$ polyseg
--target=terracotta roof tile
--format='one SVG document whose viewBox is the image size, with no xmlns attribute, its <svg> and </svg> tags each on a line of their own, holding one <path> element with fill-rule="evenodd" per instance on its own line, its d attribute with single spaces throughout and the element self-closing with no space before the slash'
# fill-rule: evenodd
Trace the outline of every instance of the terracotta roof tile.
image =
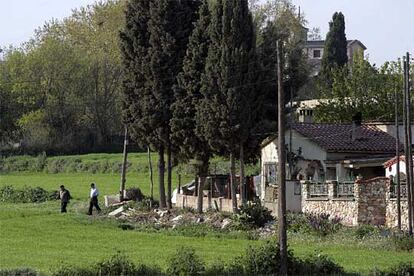
<svg viewBox="0 0 414 276">
<path fill-rule="evenodd" d="M 303 136 L 307 137 L 322 148 L 330 152 L 334 151 L 341 152 L 358 152 L 381 153 L 395 153 L 395 145 L 396 141 L 395 138 L 376 127 L 371 125 L 360 125 L 355 128 L 355 139 L 352 139 L 352 124 L 312 124 L 301 123 L 292 125 L 292 128 Z"/>
</svg>

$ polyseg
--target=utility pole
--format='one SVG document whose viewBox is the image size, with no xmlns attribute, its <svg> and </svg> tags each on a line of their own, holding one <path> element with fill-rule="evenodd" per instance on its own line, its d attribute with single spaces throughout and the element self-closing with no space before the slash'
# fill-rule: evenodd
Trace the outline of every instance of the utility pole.
<svg viewBox="0 0 414 276">
<path fill-rule="evenodd" d="M 126 125 L 125 127 L 124 139 L 123 156 L 123 160 L 121 174 L 121 182 L 120 184 L 119 199 L 121 203 L 124 199 L 124 195 L 126 178 L 127 157 L 127 153 L 128 137 L 128 131 Z"/>
<path fill-rule="evenodd" d="M 285 137 L 285 125 L 286 121 L 285 114 L 285 97 L 283 89 L 282 76 L 282 48 L 281 41 L 277 40 L 277 70 L 278 92 L 278 169 L 278 205 L 279 239 L 280 261 L 280 275 L 287 275 L 287 240 L 286 217 L 286 170 Z"/>
<path fill-rule="evenodd" d="M 412 119 L 411 113 L 412 107 L 411 94 L 410 71 L 410 55 L 407 51 L 406 56 L 406 80 L 407 102 L 407 128 L 409 143 L 409 154 L 408 163 L 408 168 L 410 176 L 410 181 L 407 187 L 409 187 L 407 191 L 408 193 L 408 205 L 411 214 L 410 218 L 411 222 L 411 231 L 409 231 L 410 235 L 413 236 L 414 213 L 414 174 L 413 170 L 412 149 L 412 133 L 411 129 Z"/>
<path fill-rule="evenodd" d="M 404 96 L 405 114 L 404 121 L 405 143 L 405 152 L 406 174 L 407 200 L 408 206 L 408 229 L 409 235 L 413 235 L 412 204 L 412 179 L 413 175 L 412 160 L 412 151 L 411 147 L 412 143 L 411 130 L 411 102 L 409 90 L 409 54 L 407 53 L 406 57 L 403 58 L 404 76 Z"/>
<path fill-rule="evenodd" d="M 398 93 L 398 88 L 396 88 L 395 91 L 395 120 L 396 142 L 396 161 L 397 159 L 396 168 L 396 182 L 397 196 L 396 194 L 397 200 L 397 213 L 398 229 L 401 230 L 401 196 L 400 175 L 400 145 L 399 134 L 399 130 L 398 101 Z"/>
</svg>

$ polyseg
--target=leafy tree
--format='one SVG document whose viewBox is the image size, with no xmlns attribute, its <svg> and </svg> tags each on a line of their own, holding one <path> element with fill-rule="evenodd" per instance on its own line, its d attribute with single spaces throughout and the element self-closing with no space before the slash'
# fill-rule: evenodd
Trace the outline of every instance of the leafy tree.
<svg viewBox="0 0 414 276">
<path fill-rule="evenodd" d="M 392 121 L 394 118 L 394 109 L 393 107 L 395 102 L 394 91 L 399 92 L 401 98 L 403 97 L 401 93 L 403 85 L 402 78 L 402 69 L 400 61 L 396 62 L 387 62 L 379 69 L 372 65 L 359 53 L 354 56 L 351 73 L 345 68 L 336 68 L 332 71 L 333 81 L 331 89 L 324 86 L 320 87 L 322 96 L 325 100 L 320 102 L 315 111 L 315 120 L 322 122 L 351 122 L 352 116 L 361 111 L 363 120 L 384 121 Z"/>
<path fill-rule="evenodd" d="M 348 62 L 347 49 L 347 41 L 345 33 L 345 23 L 343 14 L 340 12 L 335 12 L 329 25 L 329 30 L 326 36 L 324 49 L 322 59 L 321 76 L 328 86 L 332 86 L 332 70 L 337 67 L 342 67 Z"/>
</svg>

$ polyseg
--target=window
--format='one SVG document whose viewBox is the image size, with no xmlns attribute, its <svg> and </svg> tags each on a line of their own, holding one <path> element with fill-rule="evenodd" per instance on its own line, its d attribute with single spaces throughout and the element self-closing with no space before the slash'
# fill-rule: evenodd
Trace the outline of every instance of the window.
<svg viewBox="0 0 414 276">
<path fill-rule="evenodd" d="M 270 164 L 270 162 L 264 164 L 264 169 L 265 183 L 268 184 L 276 184 L 276 163 L 272 162 Z"/>
<path fill-rule="evenodd" d="M 319 50 L 313 50 L 313 58 L 321 58 L 321 50 L 317 49 Z"/>
</svg>

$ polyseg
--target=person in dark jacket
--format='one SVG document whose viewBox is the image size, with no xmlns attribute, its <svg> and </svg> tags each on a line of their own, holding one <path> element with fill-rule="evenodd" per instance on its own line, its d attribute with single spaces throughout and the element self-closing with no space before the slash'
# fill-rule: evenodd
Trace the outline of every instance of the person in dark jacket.
<svg viewBox="0 0 414 276">
<path fill-rule="evenodd" d="M 70 192 L 66 189 L 65 189 L 64 185 L 62 185 L 60 186 L 59 197 L 61 201 L 61 213 L 66 213 L 67 211 L 67 204 L 69 203 L 70 197 L 71 199 Z"/>
<path fill-rule="evenodd" d="M 101 210 L 98 203 L 98 198 L 99 192 L 95 184 L 96 183 L 91 183 L 90 188 L 91 186 L 90 193 L 90 203 L 89 208 L 88 215 L 92 215 L 93 206 L 94 207 L 95 207 L 99 213 Z"/>
</svg>

